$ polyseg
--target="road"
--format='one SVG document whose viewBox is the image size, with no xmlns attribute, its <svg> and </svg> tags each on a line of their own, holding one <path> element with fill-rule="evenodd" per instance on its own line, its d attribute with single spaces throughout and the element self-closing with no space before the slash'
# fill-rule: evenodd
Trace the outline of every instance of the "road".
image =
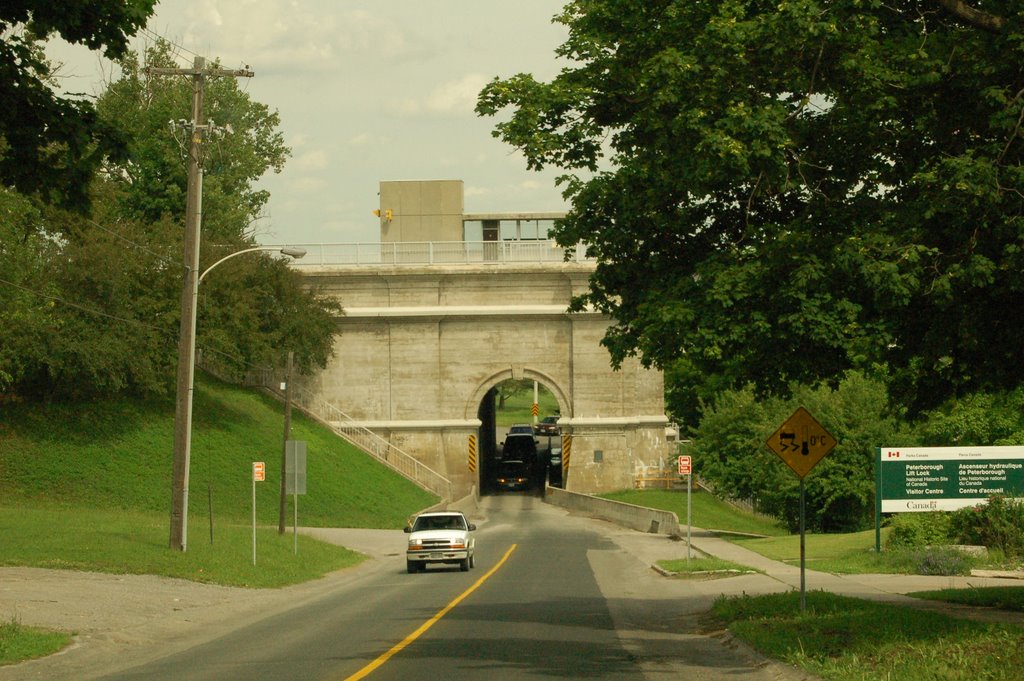
<svg viewBox="0 0 1024 681">
<path fill-rule="evenodd" d="M 509 494 L 482 499 L 478 518 L 476 569 L 463 573 L 456 568 L 431 568 L 425 573 L 407 575 L 401 547 L 376 561 L 376 567 L 302 605 L 252 622 L 200 645 L 103 678 L 107 681 L 147 680 L 238 681 L 462 679 L 716 679 L 775 680 L 789 671 L 769 665 L 720 638 L 697 634 L 699 617 L 719 589 L 662 577 L 614 540 L 622 531 L 610 525 L 569 515 L 533 496 Z"/>
</svg>

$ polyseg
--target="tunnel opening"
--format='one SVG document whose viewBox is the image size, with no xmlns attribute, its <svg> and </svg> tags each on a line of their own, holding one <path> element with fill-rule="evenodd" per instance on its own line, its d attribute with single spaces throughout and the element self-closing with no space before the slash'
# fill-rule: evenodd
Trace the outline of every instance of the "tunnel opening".
<svg viewBox="0 0 1024 681">
<path fill-rule="evenodd" d="M 560 416 L 558 400 L 552 392 L 541 383 L 532 379 L 510 379 L 501 382 L 486 392 L 479 406 L 478 414 L 481 424 L 478 439 L 480 443 L 480 473 L 479 488 L 482 495 L 505 494 L 542 494 L 546 484 L 561 486 L 561 438 L 557 420 Z"/>
</svg>

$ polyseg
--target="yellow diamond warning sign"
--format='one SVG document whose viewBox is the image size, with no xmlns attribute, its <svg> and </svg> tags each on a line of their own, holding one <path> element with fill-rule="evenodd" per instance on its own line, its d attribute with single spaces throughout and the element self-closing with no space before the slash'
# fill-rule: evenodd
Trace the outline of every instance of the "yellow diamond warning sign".
<svg viewBox="0 0 1024 681">
<path fill-rule="evenodd" d="M 831 452 L 838 442 L 805 408 L 801 407 L 771 435 L 766 444 L 775 453 L 794 471 L 799 478 L 804 478 L 818 462 Z"/>
</svg>

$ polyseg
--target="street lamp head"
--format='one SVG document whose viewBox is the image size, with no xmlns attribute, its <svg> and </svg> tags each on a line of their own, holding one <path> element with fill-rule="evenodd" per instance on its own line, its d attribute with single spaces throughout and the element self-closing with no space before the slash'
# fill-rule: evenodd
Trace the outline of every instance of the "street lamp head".
<svg viewBox="0 0 1024 681">
<path fill-rule="evenodd" d="M 280 253 L 291 257 L 296 259 L 304 257 L 307 253 L 306 249 L 300 248 L 294 248 L 286 247 L 280 249 Z"/>
</svg>

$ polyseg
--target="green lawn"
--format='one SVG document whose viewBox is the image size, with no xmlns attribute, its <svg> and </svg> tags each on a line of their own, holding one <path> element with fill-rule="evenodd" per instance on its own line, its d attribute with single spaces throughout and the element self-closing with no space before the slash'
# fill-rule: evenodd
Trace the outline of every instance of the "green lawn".
<svg viewBox="0 0 1024 681">
<path fill-rule="evenodd" d="M 986 624 L 905 607 L 816 592 L 806 593 L 807 610 L 800 612 L 798 592 L 775 595 L 718 599 L 713 608 L 714 616 L 731 631 L 765 655 L 786 662 L 829 681 L 929 681 L 969 679 L 973 681 L 1017 681 L 1024 666 L 1024 627 Z"/>
<path fill-rule="evenodd" d="M 844 574 L 867 573 L 896 573 L 905 571 L 902 566 L 892 561 L 893 554 L 876 554 L 874 529 L 855 533 L 839 534 L 805 534 L 805 557 L 807 569 Z M 755 539 L 731 538 L 737 543 L 768 558 L 797 565 L 800 558 L 800 539 L 799 534 Z"/>
<path fill-rule="evenodd" d="M 50 631 L 22 625 L 16 620 L 5 622 L 0 622 L 0 666 L 12 664 L 26 660 L 43 657 L 63 648 L 71 642 L 71 633 Z"/>
<path fill-rule="evenodd" d="M 169 515 L 138 511 L 96 509 L 77 506 L 41 506 L 29 508 L 0 505 L 0 535 L 4 538 L 0 565 L 95 571 L 119 574 L 153 574 L 224 585 L 255 588 L 273 588 L 309 581 L 341 568 L 353 566 L 365 559 L 361 554 L 304 536 L 295 537 L 290 528 L 282 537 L 275 526 L 257 528 L 255 566 L 251 525 L 224 522 L 216 525 L 212 544 L 208 524 L 200 517 L 189 524 L 187 552 L 168 550 Z"/>
<path fill-rule="evenodd" d="M 700 558 L 692 557 L 688 559 L 661 560 L 657 562 L 658 566 L 677 577 L 686 578 L 721 578 L 735 576 L 739 574 L 753 573 L 758 571 L 748 567 L 713 557 L 706 557 Z"/>
<path fill-rule="evenodd" d="M 705 492 L 693 492 L 691 497 L 693 526 L 721 531 L 723 537 L 771 559 L 798 565 L 800 557 L 800 537 L 787 532 L 783 526 L 767 518 L 753 514 L 726 503 Z M 808 569 L 841 574 L 875 573 L 915 574 L 925 560 L 918 551 L 908 550 L 875 552 L 875 530 L 846 534 L 807 534 L 805 538 L 805 561 Z M 684 527 L 686 519 L 686 490 L 626 490 L 600 495 L 604 498 L 674 512 Z M 954 566 L 964 571 L 982 564 L 962 554 L 954 554 L 959 559 Z M 764 537 L 746 537 L 732 533 L 771 535 Z M 890 530 L 882 528 L 883 543 Z M 948 558 L 942 567 L 950 567 Z"/>
</svg>

